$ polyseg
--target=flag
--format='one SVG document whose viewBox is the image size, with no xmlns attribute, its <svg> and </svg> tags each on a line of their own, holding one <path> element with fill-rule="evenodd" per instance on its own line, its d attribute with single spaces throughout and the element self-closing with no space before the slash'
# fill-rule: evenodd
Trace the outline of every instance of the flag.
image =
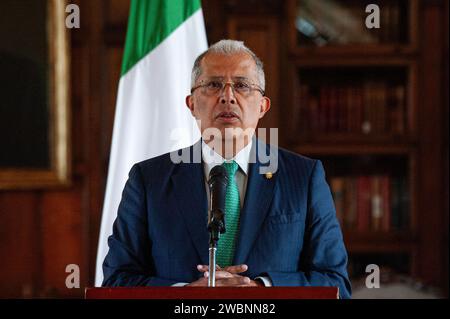
<svg viewBox="0 0 450 319">
<path fill-rule="evenodd" d="M 117 99 L 108 174 L 98 246 L 95 285 L 100 286 L 103 279 L 102 263 L 108 251 L 107 240 L 112 233 L 112 226 L 116 216 L 122 193 L 129 171 L 134 163 L 194 144 L 200 137 L 200 133 L 193 118 L 184 102 L 190 90 L 190 75 L 195 58 L 208 48 L 200 0 L 132 0 L 131 4 Z"/>
</svg>

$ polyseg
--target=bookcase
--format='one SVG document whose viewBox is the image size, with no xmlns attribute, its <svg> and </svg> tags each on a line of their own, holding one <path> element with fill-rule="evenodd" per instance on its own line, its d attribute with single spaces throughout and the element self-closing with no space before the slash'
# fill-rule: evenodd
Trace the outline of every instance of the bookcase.
<svg viewBox="0 0 450 319">
<path fill-rule="evenodd" d="M 284 138 L 290 148 L 301 154 L 320 159 L 324 164 L 349 255 L 349 272 L 353 279 L 365 274 L 365 267 L 369 264 L 377 264 L 382 269 L 390 269 L 413 276 L 418 276 L 418 204 L 417 200 L 418 156 L 418 49 L 419 2 L 415 0 L 377 0 L 380 11 L 380 28 L 368 29 L 364 21 L 370 13 L 365 10 L 368 3 L 361 1 L 289 0 L 286 5 L 287 57 L 288 81 L 287 108 L 283 121 L 288 125 Z"/>
</svg>

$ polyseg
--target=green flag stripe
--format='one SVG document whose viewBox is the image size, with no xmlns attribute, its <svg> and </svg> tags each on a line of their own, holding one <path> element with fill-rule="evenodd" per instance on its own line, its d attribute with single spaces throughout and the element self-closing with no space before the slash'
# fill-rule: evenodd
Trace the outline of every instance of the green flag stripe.
<svg viewBox="0 0 450 319">
<path fill-rule="evenodd" d="M 130 6 L 130 11 L 121 73 L 122 77 L 126 73 L 141 59 L 145 56 L 157 46 L 166 38 L 180 25 L 201 7 L 200 0 L 132 0 Z"/>
</svg>

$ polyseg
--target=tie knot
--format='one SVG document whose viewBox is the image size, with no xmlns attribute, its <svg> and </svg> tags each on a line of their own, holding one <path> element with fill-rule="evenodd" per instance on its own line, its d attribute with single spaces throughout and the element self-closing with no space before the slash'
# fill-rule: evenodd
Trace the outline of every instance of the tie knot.
<svg viewBox="0 0 450 319">
<path fill-rule="evenodd" d="M 229 177 L 229 178 L 233 178 L 239 167 L 237 163 L 234 160 L 230 162 L 225 162 L 222 164 L 226 170 Z"/>
</svg>

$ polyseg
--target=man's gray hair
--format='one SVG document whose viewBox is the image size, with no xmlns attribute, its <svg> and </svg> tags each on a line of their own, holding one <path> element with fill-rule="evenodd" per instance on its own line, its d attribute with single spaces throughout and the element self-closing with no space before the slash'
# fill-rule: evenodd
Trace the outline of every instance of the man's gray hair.
<svg viewBox="0 0 450 319">
<path fill-rule="evenodd" d="M 196 58 L 192 71 L 191 76 L 191 87 L 194 87 L 196 83 L 202 72 L 201 67 L 201 62 L 204 57 L 209 53 L 215 53 L 219 54 L 230 55 L 240 53 L 246 53 L 250 55 L 253 59 L 255 61 L 257 74 L 259 85 L 264 92 L 265 88 L 265 77 L 264 73 L 263 64 L 261 60 L 257 57 L 255 53 L 251 51 L 248 47 L 246 47 L 242 41 L 225 39 L 219 41 L 212 45 L 204 52 Z"/>
</svg>

